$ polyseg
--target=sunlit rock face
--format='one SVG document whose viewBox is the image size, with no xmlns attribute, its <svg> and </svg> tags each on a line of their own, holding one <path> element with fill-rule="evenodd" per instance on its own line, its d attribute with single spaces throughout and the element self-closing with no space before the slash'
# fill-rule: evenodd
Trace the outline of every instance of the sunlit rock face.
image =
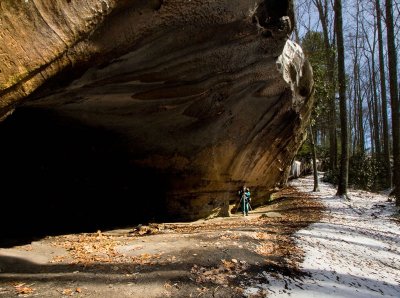
<svg viewBox="0 0 400 298">
<path fill-rule="evenodd" d="M 29 194 L 17 187 L 24 184 L 38 193 L 48 208 L 59 208 L 59 202 L 73 214 L 96 221 L 107 213 L 118 214 L 128 222 L 138 220 L 145 214 L 179 220 L 229 214 L 229 205 L 235 201 L 238 188 L 245 183 L 253 192 L 253 207 L 267 200 L 272 190 L 286 181 L 288 171 L 293 158 L 303 139 L 311 108 L 312 72 L 298 45 L 286 41 L 294 23 L 292 1 L 200 0 L 95 0 L 21 1 L 1 0 L 0 7 L 0 111 L 4 120 L 0 128 L 4 145 L 1 152 L 6 174 L 2 174 L 6 185 L 14 187 L 10 198 Z M 90 209 L 101 201 L 105 211 L 90 216 Z M 76 211 L 77 204 L 86 210 Z"/>
</svg>

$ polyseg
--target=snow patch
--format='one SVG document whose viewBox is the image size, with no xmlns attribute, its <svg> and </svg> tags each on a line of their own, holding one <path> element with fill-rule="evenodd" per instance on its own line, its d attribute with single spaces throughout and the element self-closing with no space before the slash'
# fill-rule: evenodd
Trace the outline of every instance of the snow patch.
<svg viewBox="0 0 400 298">
<path fill-rule="evenodd" d="M 279 274 L 262 272 L 267 282 L 255 285 L 245 290 L 246 296 L 251 297 L 258 289 L 258 293 L 266 291 L 269 297 L 381 297 L 400 297 L 400 226 L 390 219 L 396 210 L 393 202 L 389 202 L 387 196 L 361 191 L 350 191 L 350 201 L 344 200 L 334 195 L 336 190 L 331 184 L 320 182 L 320 193 L 312 193 L 313 183 L 312 176 L 292 181 L 292 185 L 300 191 L 309 193 L 318 197 L 325 206 L 326 210 L 321 221 L 299 231 L 293 236 L 297 245 L 305 251 L 305 258 L 301 266 L 301 270 L 310 275 L 299 280 Z"/>
<path fill-rule="evenodd" d="M 290 40 L 287 40 L 284 47 L 282 54 L 278 58 L 276 63 L 278 69 L 282 74 L 283 78 L 287 84 L 289 84 L 294 94 L 297 94 L 296 89 L 300 84 L 300 79 L 303 75 L 303 66 L 305 62 L 305 57 L 302 48 L 296 43 Z"/>
</svg>

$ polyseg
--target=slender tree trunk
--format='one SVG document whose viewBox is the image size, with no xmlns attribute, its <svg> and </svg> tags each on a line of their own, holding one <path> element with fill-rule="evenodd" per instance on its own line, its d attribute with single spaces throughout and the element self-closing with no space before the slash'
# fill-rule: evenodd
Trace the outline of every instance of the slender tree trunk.
<svg viewBox="0 0 400 298">
<path fill-rule="evenodd" d="M 393 154 L 394 166 L 393 185 L 394 183 L 395 189 L 394 194 L 396 198 L 396 205 L 400 207 L 400 127 L 399 125 L 400 115 L 398 98 L 397 73 L 397 56 L 395 44 L 395 40 L 393 16 L 393 11 L 392 0 L 386 0 L 386 14 L 387 36 L 389 71 L 390 93 L 391 100 L 392 116 Z"/>
<path fill-rule="evenodd" d="M 371 145 L 370 143 L 371 149 L 371 154 L 374 155 L 375 155 L 376 151 L 375 144 L 376 146 L 374 139 L 375 141 L 376 136 L 375 135 L 373 119 L 373 110 L 372 112 L 373 107 L 372 92 L 373 94 L 372 88 L 373 88 L 371 84 L 370 83 L 369 89 L 370 89 L 369 93 L 367 97 L 367 103 L 369 112 L 368 115 L 369 128 L 371 137 L 370 139 Z"/>
<path fill-rule="evenodd" d="M 310 137 L 309 137 L 311 148 L 312 157 L 313 165 L 313 169 L 314 185 L 313 192 L 318 192 L 319 190 L 318 172 L 317 167 L 317 161 L 315 145 L 313 133 L 311 124 L 309 127 L 309 131 Z"/>
<path fill-rule="evenodd" d="M 342 0 L 335 0 L 335 24 L 337 40 L 338 62 L 338 75 L 340 116 L 341 130 L 341 147 L 340 170 L 338 185 L 337 195 L 347 197 L 348 177 L 348 166 L 349 162 L 348 151 L 348 127 L 347 114 L 346 91 L 345 61 L 344 48 L 343 30 L 342 9 Z"/>
<path fill-rule="evenodd" d="M 358 116 L 358 120 L 359 144 L 359 153 L 363 155 L 365 154 L 365 131 L 364 126 L 363 107 L 363 100 L 361 96 L 362 95 L 359 95 L 358 104 L 358 113 L 357 111 Z"/>
<path fill-rule="evenodd" d="M 379 160 L 381 160 L 381 138 L 379 132 L 379 111 L 378 104 L 377 85 L 375 75 L 376 71 L 375 70 L 375 66 L 374 57 L 372 57 L 372 63 L 371 67 L 372 67 L 371 71 L 372 71 L 371 77 L 372 77 L 373 98 L 373 117 L 375 141 L 376 157 Z"/>
<path fill-rule="evenodd" d="M 349 108 L 349 118 L 354 120 L 350 121 L 349 122 L 349 130 L 353 138 L 351 138 L 349 151 L 354 155 L 356 154 L 357 148 L 358 137 L 357 128 L 358 123 L 357 122 L 358 117 L 357 116 L 357 96 L 356 83 L 355 85 L 357 73 L 354 70 L 354 76 L 350 82 L 348 83 L 352 85 L 352 88 L 348 88 L 348 95 L 347 95 L 349 99 L 353 99 L 351 103 L 350 101 Z M 354 67 L 357 64 L 353 63 Z"/>
<path fill-rule="evenodd" d="M 364 130 L 363 111 L 363 97 L 361 93 L 361 86 L 360 69 L 358 64 L 358 70 L 357 68 L 358 76 L 357 84 L 358 86 L 358 92 L 357 96 L 358 100 L 357 99 L 358 107 L 357 105 L 358 122 L 359 142 L 359 153 L 364 154 L 365 152 L 365 134 Z"/>
<path fill-rule="evenodd" d="M 353 48 L 354 56 L 353 62 L 354 68 L 354 119 L 351 121 L 355 123 L 354 139 L 358 140 L 355 142 L 356 146 L 353 150 L 359 154 L 364 154 L 365 150 L 365 139 L 363 121 L 363 98 L 361 92 L 362 89 L 361 86 L 360 63 L 359 42 L 360 31 L 359 26 L 361 22 L 360 19 L 360 4 L 357 0 L 356 5 L 356 16 L 355 20 L 356 24 L 356 29 Z M 351 141 L 351 134 L 349 138 Z"/>
<path fill-rule="evenodd" d="M 375 121 L 374 116 L 375 118 L 374 101 L 374 92 L 376 92 L 374 88 L 373 79 L 373 74 L 371 68 L 371 64 L 368 55 L 365 55 L 367 61 L 368 71 L 368 78 L 370 83 L 368 85 L 367 101 L 368 107 L 368 117 L 371 139 L 370 137 L 371 145 L 371 154 L 374 156 L 378 155 L 377 154 L 377 145 L 376 141 L 377 137 L 377 133 L 375 129 Z"/>
<path fill-rule="evenodd" d="M 377 25 L 378 33 L 379 64 L 380 70 L 381 101 L 382 107 L 382 114 L 383 136 L 383 148 L 385 165 L 386 173 L 386 186 L 391 188 L 392 184 L 392 175 L 390 157 L 389 131 L 388 118 L 387 94 L 386 93 L 386 82 L 385 67 L 383 47 L 383 36 L 381 20 L 381 15 L 380 0 L 376 0 L 375 4 L 376 4 Z"/>
</svg>

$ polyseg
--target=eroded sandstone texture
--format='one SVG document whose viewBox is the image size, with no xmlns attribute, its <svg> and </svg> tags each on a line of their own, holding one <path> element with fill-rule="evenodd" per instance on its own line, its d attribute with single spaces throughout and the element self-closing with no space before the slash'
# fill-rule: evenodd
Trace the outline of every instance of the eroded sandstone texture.
<svg viewBox="0 0 400 298">
<path fill-rule="evenodd" d="M 109 204 L 118 199 L 118 207 L 108 207 L 117 213 L 127 206 L 139 206 L 132 214 L 157 211 L 175 219 L 193 219 L 214 215 L 229 215 L 229 204 L 236 200 L 235 191 L 244 183 L 253 190 L 254 206 L 266 200 L 274 187 L 285 182 L 290 164 L 304 136 L 304 127 L 308 121 L 311 105 L 312 73 L 299 47 L 290 42 L 285 44 L 294 23 L 292 1 L 276 0 L 85 0 L 1 0 L 0 5 L 0 114 L 4 119 L 17 107 L 17 111 L 3 122 L 2 126 L 12 126 L 13 117 L 29 119 L 27 126 L 19 124 L 17 131 L 22 138 L 27 130 L 30 135 L 52 128 L 52 134 L 46 132 L 30 143 L 19 146 L 18 152 L 34 170 L 25 171 L 24 164 L 18 164 L 20 172 L 29 174 L 12 176 L 20 185 L 40 175 L 44 194 L 54 201 L 75 199 L 81 203 L 108 191 Z M 43 159 L 50 155 L 57 166 L 49 166 L 51 161 L 31 162 L 38 155 Z M 84 157 L 74 153 L 79 143 L 87 150 Z M 47 145 L 38 150 L 38 143 L 46 141 L 51 145 L 53 139 L 57 146 Z M 4 140 L 9 143 L 15 142 L 15 133 Z M 3 156 L 16 150 L 6 146 Z M 52 194 L 48 190 L 55 182 L 57 187 Z M 60 172 L 64 173 L 58 181 L 54 176 Z M 37 152 L 36 156 L 25 157 L 30 152 Z M 124 165 L 119 168 L 115 166 L 115 160 Z M 106 187 L 107 182 L 116 188 Z"/>
</svg>

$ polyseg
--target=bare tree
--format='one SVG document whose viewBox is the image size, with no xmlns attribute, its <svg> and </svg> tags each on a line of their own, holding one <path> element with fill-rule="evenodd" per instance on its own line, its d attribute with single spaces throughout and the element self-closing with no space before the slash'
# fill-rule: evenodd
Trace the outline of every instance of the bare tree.
<svg viewBox="0 0 400 298">
<path fill-rule="evenodd" d="M 378 42 L 379 58 L 380 80 L 381 101 L 382 109 L 383 140 L 383 149 L 384 161 L 386 172 L 386 186 L 391 188 L 392 182 L 392 175 L 390 159 L 389 129 L 388 120 L 388 109 L 387 102 L 386 85 L 385 64 L 384 59 L 383 40 L 383 36 L 381 20 L 381 13 L 380 0 L 376 0 L 375 3 L 376 16 L 377 20 Z"/>
<path fill-rule="evenodd" d="M 400 127 L 399 123 L 400 117 L 399 105 L 398 96 L 397 73 L 397 55 L 396 51 L 394 30 L 393 15 L 393 9 L 392 0 L 385 0 L 386 8 L 386 17 L 387 39 L 389 70 L 390 95 L 391 99 L 392 117 L 393 152 L 394 168 L 393 183 L 395 187 L 394 194 L 396 198 L 396 205 L 400 207 Z"/>
<path fill-rule="evenodd" d="M 337 194 L 339 196 L 343 196 L 347 199 L 348 175 L 349 155 L 348 128 L 347 113 L 346 90 L 345 58 L 344 47 L 343 29 L 342 8 L 342 0 L 335 0 L 335 28 L 337 38 L 338 66 L 338 75 L 339 97 L 341 132 L 341 148 L 340 169 Z"/>
<path fill-rule="evenodd" d="M 309 137 L 311 149 L 312 157 L 313 169 L 314 185 L 313 192 L 319 192 L 319 181 L 318 177 L 317 160 L 316 152 L 315 148 L 314 135 L 312 128 L 312 125 L 309 125 Z"/>
</svg>

